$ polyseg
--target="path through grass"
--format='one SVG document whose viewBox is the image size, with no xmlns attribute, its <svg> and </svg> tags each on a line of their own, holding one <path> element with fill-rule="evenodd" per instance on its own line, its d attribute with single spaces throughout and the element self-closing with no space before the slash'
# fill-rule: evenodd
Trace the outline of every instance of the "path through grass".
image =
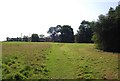
<svg viewBox="0 0 120 81">
<path fill-rule="evenodd" d="M 110 79 L 117 79 L 118 77 L 118 55 L 116 54 L 105 52 L 99 51 L 95 49 L 93 44 L 53 44 L 49 54 L 48 57 L 49 58 L 47 62 L 47 66 L 50 71 L 49 75 L 51 79 L 52 78 L 59 79 L 59 78 L 66 79 L 80 78 L 93 79 L 105 79 L 103 78 Z"/>
<path fill-rule="evenodd" d="M 3 79 L 27 79 L 51 79 L 49 78 L 56 79 L 74 79 L 78 78 L 93 79 L 118 79 L 118 53 L 112 53 L 100 51 L 96 50 L 93 44 L 80 44 L 60 43 L 14 43 L 16 42 L 11 43 L 5 42 L 7 43 L 3 43 L 3 49 L 2 64 L 3 70 L 2 68 L 3 74 Z"/>
</svg>

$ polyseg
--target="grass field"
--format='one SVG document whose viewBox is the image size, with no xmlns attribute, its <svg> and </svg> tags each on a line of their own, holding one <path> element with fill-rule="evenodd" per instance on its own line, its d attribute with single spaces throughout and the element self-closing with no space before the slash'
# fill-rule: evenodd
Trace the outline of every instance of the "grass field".
<svg viewBox="0 0 120 81">
<path fill-rule="evenodd" d="M 118 54 L 120 53 L 113 53 L 100 51 L 96 49 L 95 48 L 94 44 L 80 44 L 72 43 L 74 44 L 66 43 L 31 43 L 25 42 L 27 43 L 17 42 L 6 42 L 2 43 L 2 78 L 5 79 L 18 79 L 16 80 L 23 79 L 75 79 L 79 78 L 92 79 L 118 79 Z"/>
</svg>

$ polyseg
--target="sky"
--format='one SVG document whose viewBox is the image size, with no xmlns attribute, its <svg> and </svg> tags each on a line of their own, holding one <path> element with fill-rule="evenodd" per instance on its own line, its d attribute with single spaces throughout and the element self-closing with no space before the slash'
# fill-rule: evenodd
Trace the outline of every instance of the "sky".
<svg viewBox="0 0 120 81">
<path fill-rule="evenodd" d="M 26 35 L 31 36 L 31 34 L 36 33 L 39 35 L 42 34 L 48 36 L 47 32 L 50 27 L 54 27 L 57 25 L 69 25 L 73 28 L 74 32 L 74 34 L 76 33 L 80 24 L 82 20 L 92 21 L 96 21 L 97 20 L 99 15 L 102 14 L 104 14 L 105 15 L 108 11 L 110 7 L 111 7 L 115 8 L 118 4 L 118 1 L 120 0 L 0 0 L 0 41 L 2 41 L 6 40 L 6 37 L 21 37 L 21 32 L 23 37 L 23 35 Z"/>
</svg>

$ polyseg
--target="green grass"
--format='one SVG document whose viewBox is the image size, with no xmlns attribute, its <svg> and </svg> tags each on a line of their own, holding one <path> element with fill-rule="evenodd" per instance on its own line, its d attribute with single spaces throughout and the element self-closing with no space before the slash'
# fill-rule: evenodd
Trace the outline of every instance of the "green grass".
<svg viewBox="0 0 120 81">
<path fill-rule="evenodd" d="M 0 42 L 0 80 L 2 80 L 2 42 Z"/>
<path fill-rule="evenodd" d="M 2 74 L 3 79 L 18 79 L 16 80 L 23 79 L 67 79 L 76 79 L 78 78 L 83 79 L 81 78 L 88 79 L 118 79 L 118 53 L 113 53 L 100 51 L 96 49 L 95 50 L 94 44 L 80 44 L 72 43 L 74 44 L 66 43 L 25 43 L 19 42 L 21 43 L 15 42 L 5 42 L 4 41 L 2 49 L 3 47 L 2 62 L 2 68 L 3 66 L 2 72 L 3 76 Z"/>
<path fill-rule="evenodd" d="M 51 48 L 50 47 L 50 45 L 48 44 L 31 43 L 30 43 L 3 43 L 3 54 L 2 59 L 3 67 L 2 65 L 3 69 L 3 79 L 11 78 L 12 79 L 18 79 L 19 77 L 27 79 L 31 79 L 32 77 L 32 79 L 41 78 L 46 78 L 47 73 L 45 72 L 46 66 L 44 66 L 44 62 L 46 58 L 47 49 Z M 15 77 L 17 76 L 18 78 Z"/>
</svg>

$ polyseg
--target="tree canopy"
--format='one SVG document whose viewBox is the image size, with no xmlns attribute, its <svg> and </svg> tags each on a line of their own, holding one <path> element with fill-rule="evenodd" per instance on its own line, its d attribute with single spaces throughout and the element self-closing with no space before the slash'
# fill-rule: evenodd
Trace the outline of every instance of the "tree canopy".
<svg viewBox="0 0 120 81">
<path fill-rule="evenodd" d="M 79 30 L 78 30 L 76 35 L 75 36 L 75 41 L 79 43 L 88 43 L 92 42 L 91 37 L 92 39 L 93 32 L 91 26 L 91 22 L 83 20 L 81 23 L 80 27 L 79 25 Z"/>
<path fill-rule="evenodd" d="M 50 38 L 51 37 L 53 42 L 59 42 L 60 41 L 59 34 L 59 33 L 61 29 L 61 25 L 57 25 L 56 27 L 50 27 L 47 33 L 50 34 Z"/>
<path fill-rule="evenodd" d="M 38 34 L 32 34 L 31 39 L 32 42 L 39 42 L 39 38 Z"/>
<path fill-rule="evenodd" d="M 72 28 L 70 27 L 72 26 L 66 25 L 62 25 L 64 26 L 58 25 L 55 27 L 50 27 L 47 33 L 51 34 L 50 35 L 50 36 L 54 42 L 69 42 L 67 43 L 71 42 L 70 43 L 74 42 L 74 33 Z"/>
<path fill-rule="evenodd" d="M 97 22 L 96 21 L 96 25 L 95 32 L 93 38 L 95 42 L 96 43 L 98 48 L 106 51 L 111 51 L 120 52 L 120 35 L 119 37 L 120 33 L 120 29 L 119 25 L 120 27 L 119 21 L 120 23 L 120 5 L 115 8 L 117 9 L 110 8 L 107 14 L 108 15 L 99 15 L 99 18 Z"/>
<path fill-rule="evenodd" d="M 62 26 L 60 31 L 61 35 L 60 36 L 61 42 L 72 43 L 74 42 L 74 33 L 72 28 L 70 27 L 72 26 L 67 25 L 63 25 L 65 26 Z"/>
</svg>

